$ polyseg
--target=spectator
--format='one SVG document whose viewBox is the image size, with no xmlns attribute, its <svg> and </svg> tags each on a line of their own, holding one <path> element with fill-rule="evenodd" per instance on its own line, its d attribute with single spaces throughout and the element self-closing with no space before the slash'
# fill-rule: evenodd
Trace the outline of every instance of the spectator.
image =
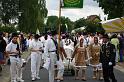
<svg viewBox="0 0 124 82">
<path fill-rule="evenodd" d="M 118 61 L 119 57 L 119 39 L 118 39 L 116 34 L 115 33 L 112 37 L 111 42 L 115 47 L 116 49 L 116 60 L 114 61 L 118 62 L 119 60 Z"/>
<path fill-rule="evenodd" d="M 2 69 L 1 64 L 6 63 L 4 61 L 4 57 L 5 53 L 6 43 L 4 39 L 3 38 L 3 33 L 0 33 L 0 66 L 1 70 L 0 71 L 2 71 Z"/>
<path fill-rule="evenodd" d="M 123 34 L 120 34 L 119 43 L 120 43 L 119 47 L 120 47 L 119 53 L 120 51 L 120 62 L 123 62 L 124 48 L 124 38 Z"/>
</svg>

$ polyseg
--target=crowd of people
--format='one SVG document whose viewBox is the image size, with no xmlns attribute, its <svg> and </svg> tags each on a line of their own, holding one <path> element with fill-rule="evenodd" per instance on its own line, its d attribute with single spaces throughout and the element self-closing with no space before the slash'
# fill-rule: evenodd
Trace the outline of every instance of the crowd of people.
<svg viewBox="0 0 124 82">
<path fill-rule="evenodd" d="M 40 68 L 41 67 L 43 67 L 47 69 L 49 74 L 49 82 L 54 82 L 54 80 L 58 80 L 59 81 L 64 80 L 63 77 L 65 68 L 67 67 L 65 63 L 68 63 L 65 61 L 69 60 L 75 72 L 75 80 L 79 80 L 80 79 L 84 81 L 88 80 L 87 79 L 86 70 L 90 65 L 92 67 L 93 75 L 92 79 L 99 80 L 104 80 L 104 82 L 110 82 L 110 79 L 112 79 L 112 82 L 117 82 L 117 81 L 114 75 L 113 68 L 116 64 L 118 62 L 122 62 L 124 61 L 123 56 L 124 58 L 124 34 L 122 33 L 102 34 L 104 33 L 85 33 L 87 32 L 74 34 L 67 33 L 63 33 L 59 36 L 55 31 L 50 32 L 52 33 L 42 34 L 43 35 L 35 34 L 28 34 L 28 35 L 21 33 L 14 33 L 10 34 L 6 33 L 0 33 L 0 65 L 5 64 L 6 60 L 10 62 L 10 68 L 11 82 L 16 82 L 20 81 L 21 82 L 25 82 L 22 78 L 22 69 L 24 62 L 22 59 L 21 54 L 26 51 L 30 52 L 30 54 L 27 60 L 31 59 L 31 75 L 32 81 L 39 80 L 40 78 L 39 74 Z M 79 72 L 81 71 L 81 74 Z M 81 75 L 81 79 L 80 76 L 80 74 Z"/>
</svg>

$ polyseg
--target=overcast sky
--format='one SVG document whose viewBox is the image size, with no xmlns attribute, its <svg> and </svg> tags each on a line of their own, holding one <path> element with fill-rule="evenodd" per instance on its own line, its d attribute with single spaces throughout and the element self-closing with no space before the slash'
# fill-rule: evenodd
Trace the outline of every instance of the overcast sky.
<svg viewBox="0 0 124 82">
<path fill-rule="evenodd" d="M 80 18 L 85 17 L 85 18 L 90 15 L 100 15 L 102 20 L 103 20 L 105 16 L 102 9 L 98 7 L 98 6 L 97 2 L 96 2 L 92 0 L 84 0 L 84 7 L 81 9 L 62 9 L 62 16 L 65 16 L 70 18 L 70 19 L 74 21 L 79 19 Z M 46 0 L 47 4 L 46 2 L 48 11 L 48 16 L 55 15 L 59 16 L 58 15 L 59 7 L 59 0 Z"/>
</svg>

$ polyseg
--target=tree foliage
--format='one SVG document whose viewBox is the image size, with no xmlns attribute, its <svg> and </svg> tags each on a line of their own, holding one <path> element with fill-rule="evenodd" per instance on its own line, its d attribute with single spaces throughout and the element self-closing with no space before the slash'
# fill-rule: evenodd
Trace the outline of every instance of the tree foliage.
<svg viewBox="0 0 124 82">
<path fill-rule="evenodd" d="M 0 0 L 0 17 L 4 24 L 10 24 L 11 23 L 10 20 L 16 20 L 16 19 L 18 16 L 19 0 Z"/>
<path fill-rule="evenodd" d="M 80 18 L 79 20 L 75 21 L 74 27 L 75 29 L 86 26 L 86 19 L 84 18 Z"/>
<path fill-rule="evenodd" d="M 44 24 L 44 19 L 47 15 L 46 2 L 45 0 L 0 0 L 0 19 L 4 25 L 9 24 L 11 27 L 11 22 L 12 24 L 11 20 L 12 20 L 17 23 L 14 24 L 18 24 L 19 28 L 20 31 L 25 32 L 36 32 L 36 30 L 37 28 L 41 30 L 43 30 Z"/>
<path fill-rule="evenodd" d="M 21 31 L 30 32 L 36 32 L 37 27 L 40 31 L 43 31 L 44 23 L 44 19 L 47 15 L 46 2 L 45 0 L 20 0 L 20 10 L 22 13 L 21 17 L 20 18 L 20 29 Z"/>
<path fill-rule="evenodd" d="M 105 14 L 108 14 L 108 19 L 120 17 L 124 16 L 124 0 L 93 0 L 96 1 L 99 3 L 99 7 L 101 7 L 104 11 Z"/>
<path fill-rule="evenodd" d="M 8 26 L 0 26 L 0 32 L 8 32 L 9 33 L 16 32 L 18 31 L 14 28 L 16 27 Z"/>
<path fill-rule="evenodd" d="M 48 16 L 47 22 L 46 25 L 47 25 L 46 29 L 47 31 L 50 30 L 58 30 L 59 24 L 59 18 L 56 16 Z M 62 16 L 61 18 L 60 16 L 61 26 L 61 32 L 67 32 L 68 30 L 68 32 L 72 30 L 73 28 L 73 22 L 67 17 Z"/>
<path fill-rule="evenodd" d="M 94 33 L 99 32 L 104 32 L 104 30 L 101 25 L 100 22 L 101 21 L 99 17 L 100 16 L 96 16 L 96 18 L 92 20 L 93 19 L 89 20 L 91 19 L 80 18 L 79 20 L 75 21 L 75 26 L 74 24 L 75 29 L 83 27 L 85 27 L 85 30 L 83 31 L 88 32 Z M 79 29 L 78 31 L 80 31 Z"/>
<path fill-rule="evenodd" d="M 47 23 L 46 22 L 47 28 L 46 26 L 46 31 L 56 29 L 57 28 L 59 23 L 58 22 L 58 17 L 56 16 L 48 16 Z"/>
</svg>

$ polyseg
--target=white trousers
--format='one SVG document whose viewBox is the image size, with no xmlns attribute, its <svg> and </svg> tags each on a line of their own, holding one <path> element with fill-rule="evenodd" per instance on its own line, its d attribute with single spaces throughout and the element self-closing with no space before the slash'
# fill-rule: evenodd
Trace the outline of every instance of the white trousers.
<svg viewBox="0 0 124 82">
<path fill-rule="evenodd" d="M 22 67 L 22 62 L 21 58 L 17 57 L 18 58 L 10 56 L 10 60 L 11 64 L 10 67 L 11 81 L 18 79 L 21 79 L 22 77 L 22 70 L 21 65 Z"/>
<path fill-rule="evenodd" d="M 34 78 L 39 76 L 39 72 L 41 60 L 41 55 L 39 54 L 31 54 L 31 72 L 32 76 L 30 77 Z"/>
<path fill-rule="evenodd" d="M 119 60 L 119 53 L 117 49 L 116 52 L 116 56 L 115 61 L 118 62 Z"/>
<path fill-rule="evenodd" d="M 49 72 L 49 82 L 54 82 L 55 69 L 54 66 L 56 62 L 57 59 L 56 54 L 51 53 L 53 54 L 49 53 L 50 57 L 50 61 Z"/>
<path fill-rule="evenodd" d="M 57 64 L 58 71 L 57 76 L 57 78 L 63 78 L 64 70 L 64 64 L 62 60 L 61 59 L 60 57 L 59 64 Z"/>
<path fill-rule="evenodd" d="M 67 58 L 71 58 L 73 53 L 74 52 L 70 49 L 66 48 L 65 51 L 67 55 Z"/>
<path fill-rule="evenodd" d="M 93 71 L 96 71 L 99 70 L 97 71 L 102 70 L 102 65 L 100 64 L 96 64 L 98 65 L 90 65 L 93 67 Z M 95 68 L 97 69 L 94 69 Z"/>
</svg>

